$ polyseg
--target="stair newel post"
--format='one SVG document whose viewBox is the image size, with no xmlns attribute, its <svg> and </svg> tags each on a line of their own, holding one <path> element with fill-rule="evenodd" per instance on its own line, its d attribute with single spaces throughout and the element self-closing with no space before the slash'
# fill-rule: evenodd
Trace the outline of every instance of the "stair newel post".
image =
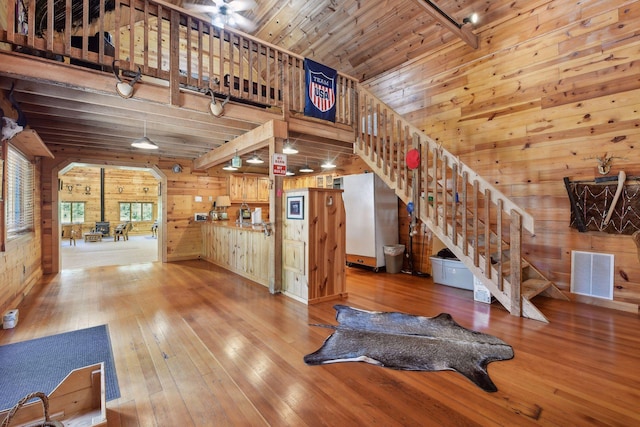
<svg viewBox="0 0 640 427">
<path fill-rule="evenodd" d="M 511 218 L 510 229 L 510 269 L 511 297 L 511 303 L 510 314 L 516 316 L 522 316 L 522 311 L 521 287 L 522 285 L 522 262 L 521 251 L 522 229 L 522 216 L 515 210 L 511 210 L 510 214 Z"/>
<path fill-rule="evenodd" d="M 461 229 L 463 244 L 462 248 L 464 256 L 468 256 L 468 213 L 467 193 L 468 187 L 468 172 L 463 170 L 462 176 L 462 180 L 461 184 L 462 190 L 462 210 L 461 214 L 462 230 Z"/>
<path fill-rule="evenodd" d="M 498 198 L 497 205 L 497 223 L 496 227 L 497 241 L 497 254 L 498 258 L 496 266 L 497 274 L 497 285 L 500 290 L 503 290 L 503 247 L 502 230 L 503 208 L 503 200 Z"/>
<path fill-rule="evenodd" d="M 359 110 L 359 116 L 356 122 L 356 128 L 358 133 L 357 144 L 358 149 L 361 151 L 363 150 L 363 146 L 365 135 L 366 127 L 364 123 L 366 119 L 366 104 L 365 99 L 366 95 L 361 91 L 358 97 L 359 101 L 358 112 Z"/>
<path fill-rule="evenodd" d="M 475 267 L 479 267 L 479 202 L 479 184 L 477 180 L 474 180 L 473 185 L 473 205 L 472 209 L 473 217 L 473 261 Z"/>
<path fill-rule="evenodd" d="M 457 163 L 452 163 L 452 198 L 451 213 L 452 235 L 452 242 L 454 246 L 458 246 L 457 239 L 457 210 L 458 206 L 457 202 L 458 196 L 458 167 Z"/>
<path fill-rule="evenodd" d="M 491 227 L 490 229 L 491 221 L 490 213 L 491 205 L 491 191 L 487 188 L 484 193 L 484 230 L 485 248 L 484 252 L 485 258 L 485 277 L 491 279 L 492 276 L 491 271 Z"/>
</svg>

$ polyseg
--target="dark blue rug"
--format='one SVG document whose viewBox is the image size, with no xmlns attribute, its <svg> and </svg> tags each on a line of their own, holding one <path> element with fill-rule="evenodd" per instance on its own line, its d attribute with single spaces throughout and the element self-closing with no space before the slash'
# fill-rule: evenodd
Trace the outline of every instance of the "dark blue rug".
<svg viewBox="0 0 640 427">
<path fill-rule="evenodd" d="M 102 362 L 105 364 L 105 375 L 106 397 L 107 401 L 120 397 L 119 388 L 107 325 L 103 325 L 89 328 L 6 345 L 0 347 L 0 410 L 11 408 L 24 396 L 35 391 L 39 391 L 50 394 L 59 383 L 74 369 Z"/>
</svg>

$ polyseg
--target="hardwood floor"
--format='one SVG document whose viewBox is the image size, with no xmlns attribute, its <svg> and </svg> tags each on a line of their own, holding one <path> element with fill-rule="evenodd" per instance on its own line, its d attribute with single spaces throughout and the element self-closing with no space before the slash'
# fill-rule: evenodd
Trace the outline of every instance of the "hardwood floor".
<svg viewBox="0 0 640 427">
<path fill-rule="evenodd" d="M 358 269 L 346 269 L 349 298 L 340 303 L 371 310 L 400 311 L 429 316 L 448 311 L 460 325 L 500 337 L 514 347 L 515 359 L 491 363 L 488 370 L 499 391 L 487 394 L 457 372 L 401 372 L 361 363 L 343 363 L 321 366 L 305 366 L 303 356 L 318 349 L 331 331 L 308 325 L 316 323 L 335 324 L 334 301 L 308 307 L 282 295 L 273 296 L 263 287 L 203 261 L 156 263 L 71 270 L 44 279 L 21 304 L 18 328 L 0 331 L 2 344 L 108 323 L 122 397 L 107 403 L 109 426 L 245 426 L 464 425 L 640 425 L 640 321 L 637 315 L 543 298 L 537 303 L 551 320 L 550 324 L 514 317 L 496 304 L 474 303 L 470 292 L 433 284 L 431 280 L 400 274 L 373 273 Z"/>
</svg>

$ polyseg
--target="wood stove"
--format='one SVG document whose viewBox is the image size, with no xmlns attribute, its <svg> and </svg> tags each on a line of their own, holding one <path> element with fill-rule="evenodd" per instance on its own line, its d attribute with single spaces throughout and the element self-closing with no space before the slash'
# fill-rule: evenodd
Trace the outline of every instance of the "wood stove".
<svg viewBox="0 0 640 427">
<path fill-rule="evenodd" d="M 108 222 L 96 222 L 95 227 L 95 233 L 99 232 L 104 236 L 109 236 L 110 232 L 110 223 Z"/>
</svg>

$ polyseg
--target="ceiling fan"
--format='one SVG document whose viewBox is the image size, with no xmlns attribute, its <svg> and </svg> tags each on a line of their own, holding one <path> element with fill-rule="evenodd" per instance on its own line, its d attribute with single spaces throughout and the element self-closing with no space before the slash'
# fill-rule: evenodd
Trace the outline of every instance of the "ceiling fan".
<svg viewBox="0 0 640 427">
<path fill-rule="evenodd" d="M 205 1 L 212 4 L 195 4 L 185 5 L 188 9 L 208 14 L 212 16 L 211 23 L 215 26 L 222 28 L 225 26 L 238 27 L 248 32 L 252 31 L 255 27 L 254 23 L 246 17 L 239 12 L 241 12 L 252 9 L 257 6 L 256 2 L 252 0 L 207 0 Z"/>
</svg>

